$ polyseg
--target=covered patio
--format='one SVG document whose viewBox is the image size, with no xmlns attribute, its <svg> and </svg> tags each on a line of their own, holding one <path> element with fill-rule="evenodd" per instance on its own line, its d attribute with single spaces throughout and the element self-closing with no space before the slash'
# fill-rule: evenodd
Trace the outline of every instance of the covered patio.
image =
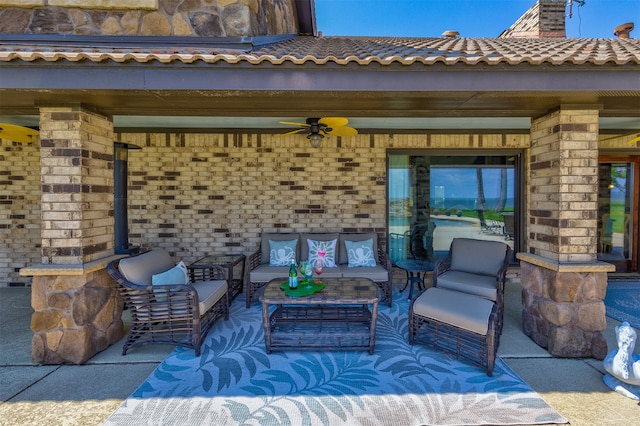
<svg viewBox="0 0 640 426">
<path fill-rule="evenodd" d="M 0 288 L 0 308 L 4 316 L 0 324 L 0 376 L 7 385 L 2 387 L 0 410 L 3 419 L 13 424 L 26 424 L 35 417 L 41 422 L 55 423 L 63 417 L 68 425 L 102 424 L 174 349 L 169 346 L 151 346 L 135 349 L 125 356 L 121 355 L 122 341 L 95 356 L 85 366 L 33 366 L 29 356 L 32 334 L 28 326 L 29 318 L 33 311 L 30 306 L 30 288 Z M 594 424 L 613 425 L 626 424 L 637 415 L 637 402 L 620 396 L 605 386 L 602 380 L 604 372 L 601 361 L 589 359 L 557 359 L 536 345 L 522 332 L 520 295 L 521 286 L 512 275 L 506 289 L 505 324 L 498 356 L 521 377 L 547 402 L 574 425 L 589 425 Z M 619 322 L 608 317 L 605 335 L 610 346 L 616 346 L 614 328 Z M 234 302 L 244 311 L 244 301 L 241 295 Z M 403 285 L 398 283 L 396 290 Z M 124 321 L 128 324 L 125 312 Z"/>
<path fill-rule="evenodd" d="M 375 231 L 385 240 L 388 230 L 387 156 L 390 149 L 473 156 L 493 152 L 513 154 L 520 160 L 518 231 L 513 243 L 521 267 L 519 281 L 535 287 L 539 275 L 561 286 L 574 279 L 602 292 L 612 265 L 597 261 L 598 193 L 598 155 L 638 158 L 637 142 L 631 146 L 627 133 L 636 130 L 640 114 L 637 66 L 640 62 L 640 44 L 634 39 L 568 39 L 364 38 L 320 37 L 313 25 L 311 1 L 295 1 L 299 11 L 271 17 L 291 25 L 247 35 L 202 37 L 106 35 L 5 34 L 1 48 L 2 82 L 0 112 L 4 121 L 39 128 L 39 141 L 24 144 L 2 139 L 8 191 L 2 198 L 10 237 L 2 248 L 7 286 L 32 286 L 32 357 L 37 363 L 85 363 L 116 345 L 123 333 L 122 306 L 104 269 L 109 261 L 133 248 L 165 247 L 175 259 L 191 262 L 209 253 L 249 253 L 255 250 L 263 231 Z M 592 323 L 605 324 L 601 296 L 560 305 L 557 310 L 589 310 L 589 325 L 573 323 L 553 345 L 557 356 L 602 358 L 608 349 L 603 327 L 593 330 Z M 278 123 L 344 115 L 359 132 L 356 136 L 326 136 L 316 149 L 301 135 L 278 136 L 292 129 Z M 116 142 L 142 150 L 125 150 L 128 169 L 128 209 L 125 217 L 114 212 Z M 123 221 L 129 237 L 123 253 L 115 245 L 116 221 Z M 536 321 L 536 338 L 543 347 L 549 324 Z M 83 308 L 82 321 L 75 322 L 74 306 Z"/>
</svg>

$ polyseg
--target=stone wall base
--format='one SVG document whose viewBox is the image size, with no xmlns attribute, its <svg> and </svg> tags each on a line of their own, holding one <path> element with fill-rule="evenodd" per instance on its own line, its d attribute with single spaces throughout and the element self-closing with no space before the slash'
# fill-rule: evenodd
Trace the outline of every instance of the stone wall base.
<svg viewBox="0 0 640 426">
<path fill-rule="evenodd" d="M 592 358 L 603 360 L 608 353 L 606 340 L 602 332 L 606 329 L 606 314 L 603 300 L 606 294 L 607 282 L 607 273 L 600 271 L 558 271 L 522 261 L 520 273 L 523 289 L 522 293 L 523 311 L 523 331 L 538 345 L 548 350 L 552 356 L 567 358 Z"/>
<path fill-rule="evenodd" d="M 32 362 L 42 364 L 83 364 L 93 356 L 121 339 L 125 332 L 122 320 L 123 302 L 112 280 L 104 269 L 79 275 L 42 275 L 33 277 L 32 292 L 32 305 L 35 311 L 31 321 L 31 328 L 34 333 L 32 341 Z"/>
</svg>

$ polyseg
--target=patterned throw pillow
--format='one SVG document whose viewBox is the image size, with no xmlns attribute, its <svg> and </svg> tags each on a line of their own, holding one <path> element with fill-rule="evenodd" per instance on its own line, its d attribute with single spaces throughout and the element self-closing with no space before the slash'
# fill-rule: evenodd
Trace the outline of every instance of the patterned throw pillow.
<svg viewBox="0 0 640 426">
<path fill-rule="evenodd" d="M 345 241 L 348 257 L 348 267 L 372 267 L 376 266 L 375 256 L 373 252 L 373 242 L 372 238 L 367 240 L 359 241 Z"/>
<path fill-rule="evenodd" d="M 337 239 L 332 240 L 328 241 L 319 241 L 307 239 L 309 250 L 309 262 L 313 265 L 318 258 L 323 258 L 323 263 L 324 267 L 336 267 L 336 251 Z"/>
<path fill-rule="evenodd" d="M 152 275 L 152 285 L 180 285 L 189 284 L 189 278 L 187 268 L 183 261 L 180 261 L 176 266 L 164 272 L 158 274 Z M 153 291 L 156 295 L 156 300 L 161 301 L 165 301 L 166 297 L 163 290 Z"/>
<path fill-rule="evenodd" d="M 270 257 L 269 266 L 290 266 L 292 260 L 296 260 L 296 248 L 298 240 L 285 241 L 277 241 L 269 240 L 269 247 Z"/>
</svg>

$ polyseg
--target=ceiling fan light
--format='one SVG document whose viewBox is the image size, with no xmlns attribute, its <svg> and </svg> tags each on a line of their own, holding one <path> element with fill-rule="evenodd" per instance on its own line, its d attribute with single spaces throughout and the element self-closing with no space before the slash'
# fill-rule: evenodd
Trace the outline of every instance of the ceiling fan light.
<svg viewBox="0 0 640 426">
<path fill-rule="evenodd" d="M 324 136 L 318 133 L 312 133 L 307 136 L 307 137 L 311 142 L 312 147 L 317 149 L 320 145 L 320 143 Z"/>
</svg>

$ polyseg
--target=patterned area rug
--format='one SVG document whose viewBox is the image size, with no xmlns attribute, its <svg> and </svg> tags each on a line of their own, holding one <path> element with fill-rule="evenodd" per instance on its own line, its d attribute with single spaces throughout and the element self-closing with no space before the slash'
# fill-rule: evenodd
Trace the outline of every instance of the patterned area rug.
<svg viewBox="0 0 640 426">
<path fill-rule="evenodd" d="M 381 304 L 377 326 L 375 353 L 370 355 L 366 352 L 274 352 L 268 356 L 265 351 L 260 307 L 257 303 L 247 310 L 241 296 L 234 301 L 229 321 L 220 321 L 210 332 L 204 344 L 201 357 L 195 358 L 193 350 L 176 348 L 104 424 L 109 425 L 241 425 L 470 425 L 505 425 L 567 423 L 566 419 L 558 413 L 498 358 L 492 378 L 473 365 L 419 345 L 410 346 L 407 342 L 408 325 L 407 314 L 409 305 L 405 295 L 395 293 L 393 308 Z"/>
<path fill-rule="evenodd" d="M 606 308 L 606 315 L 619 321 L 627 321 L 635 328 L 640 330 L 640 282 L 609 281 L 606 296 L 604 301 Z"/>
</svg>

